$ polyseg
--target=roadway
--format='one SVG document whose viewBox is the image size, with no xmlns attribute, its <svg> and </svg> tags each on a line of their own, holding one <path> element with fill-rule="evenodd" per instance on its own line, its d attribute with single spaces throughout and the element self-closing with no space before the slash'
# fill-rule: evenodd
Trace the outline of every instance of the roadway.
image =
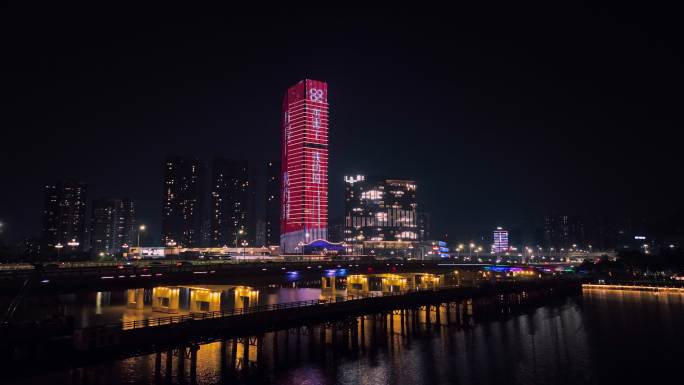
<svg viewBox="0 0 684 385">
<path fill-rule="evenodd" d="M 457 267 L 478 269 L 492 264 L 470 263 L 460 263 L 451 259 L 394 261 L 374 260 L 347 260 L 343 261 L 317 260 L 275 261 L 271 259 L 236 263 L 232 261 L 211 261 L 207 262 L 191 261 L 142 261 L 131 263 L 106 264 L 84 263 L 30 269 L 0 270 L 0 287 L 5 295 L 18 292 L 19 288 L 26 285 L 27 280 L 32 280 L 30 290 L 34 292 L 82 289 L 103 289 L 119 287 L 148 287 L 158 284 L 178 282 L 204 282 L 229 278 L 269 278 L 280 276 L 289 271 L 296 271 L 303 274 L 311 273 L 319 276 L 324 275 L 326 270 L 337 269 L 346 269 L 348 274 L 410 272 L 438 272 Z M 544 263 L 524 266 L 544 267 L 550 269 L 561 268 L 572 265 L 567 263 Z"/>
</svg>

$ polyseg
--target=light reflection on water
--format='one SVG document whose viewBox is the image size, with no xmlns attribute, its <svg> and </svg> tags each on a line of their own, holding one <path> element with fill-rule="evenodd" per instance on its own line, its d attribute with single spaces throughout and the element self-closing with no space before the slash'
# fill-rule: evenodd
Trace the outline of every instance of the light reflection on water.
<svg viewBox="0 0 684 385">
<path fill-rule="evenodd" d="M 232 340 L 201 345 L 197 353 L 196 382 L 202 384 L 230 383 L 301 384 L 553 384 L 657 383 L 679 373 L 680 361 L 684 353 L 684 296 L 679 294 L 585 290 L 582 296 L 551 303 L 535 309 L 526 308 L 512 314 L 487 313 L 465 322 L 448 326 L 435 326 L 436 314 L 432 313 L 429 327 L 422 311 L 416 330 L 407 324 L 406 333 L 402 336 L 399 315 L 394 315 L 393 328 L 372 317 L 366 317 L 357 349 L 341 331 L 334 334 L 328 328 L 323 338 L 317 326 L 311 334 L 280 331 L 275 348 L 273 333 L 268 333 L 255 343 L 262 347 L 248 345 L 249 354 L 246 360 L 243 343 L 237 345 L 235 365 L 231 359 L 234 350 Z M 167 376 L 165 363 L 166 353 L 161 353 L 161 371 L 155 375 L 155 354 L 22 381 L 21 384 L 56 383 L 73 384 L 90 383 L 99 384 L 192 383 L 190 360 L 186 358 L 180 370 L 177 356 L 172 356 L 171 378 Z M 441 312 L 441 323 L 445 322 L 446 314 Z"/>
</svg>

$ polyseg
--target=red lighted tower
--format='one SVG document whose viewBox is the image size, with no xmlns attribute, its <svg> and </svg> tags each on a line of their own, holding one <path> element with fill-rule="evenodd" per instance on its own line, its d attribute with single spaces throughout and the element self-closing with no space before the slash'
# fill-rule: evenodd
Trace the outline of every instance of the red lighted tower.
<svg viewBox="0 0 684 385">
<path fill-rule="evenodd" d="M 327 238 L 328 171 L 328 91 L 326 82 L 306 79 L 299 82 L 288 89 L 283 101 L 282 128 L 282 185 L 281 241 L 281 251 L 285 253 L 297 253 L 302 251 L 302 246 L 314 240 Z"/>
</svg>

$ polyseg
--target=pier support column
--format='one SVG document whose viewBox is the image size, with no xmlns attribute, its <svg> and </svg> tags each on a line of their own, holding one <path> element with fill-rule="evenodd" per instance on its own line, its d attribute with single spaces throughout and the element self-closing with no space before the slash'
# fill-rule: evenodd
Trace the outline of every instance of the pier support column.
<svg viewBox="0 0 684 385">
<path fill-rule="evenodd" d="M 184 379 L 185 375 L 185 368 L 186 348 L 184 347 L 179 347 L 178 350 L 178 376 L 179 382 Z"/>
<path fill-rule="evenodd" d="M 462 301 L 460 301 L 456 303 L 455 310 L 455 318 L 456 322 L 460 327 L 462 324 Z"/>
<path fill-rule="evenodd" d="M 256 352 L 256 361 L 257 369 L 261 371 L 263 369 L 264 363 L 263 353 L 264 337 L 263 335 L 259 335 L 256 339 L 257 343 Z"/>
<path fill-rule="evenodd" d="M 166 381 L 170 383 L 172 378 L 172 360 L 173 354 L 172 350 L 168 350 L 166 353 L 166 358 L 165 375 Z"/>
<path fill-rule="evenodd" d="M 359 341 L 358 340 L 358 323 L 356 319 L 353 319 L 352 323 L 351 332 L 351 338 L 352 348 L 354 351 L 358 350 Z"/>
<path fill-rule="evenodd" d="M 309 351 L 309 359 L 313 359 L 315 355 L 315 333 L 314 326 L 312 325 L 308 325 L 307 327 Z"/>
<path fill-rule="evenodd" d="M 220 370 L 222 381 L 224 382 L 226 381 L 227 367 L 228 367 L 227 362 L 228 357 L 227 356 L 227 352 L 228 346 L 227 342 L 224 338 L 220 343 Z"/>
<path fill-rule="evenodd" d="M 426 324 L 428 328 L 431 326 L 431 305 L 426 305 L 425 310 L 425 312 Z"/>
<path fill-rule="evenodd" d="M 199 345 L 195 344 L 194 344 L 190 346 L 190 380 L 192 385 L 196 384 L 197 370 L 197 352 L 199 349 Z"/>
<path fill-rule="evenodd" d="M 406 310 L 402 309 L 400 311 L 400 333 L 403 337 L 405 334 L 405 311 Z"/>
<path fill-rule="evenodd" d="M 351 326 L 348 321 L 345 321 L 345 323 L 342 330 L 342 338 L 344 346 L 344 350 L 348 350 L 350 345 L 350 341 L 349 339 Z"/>
<path fill-rule="evenodd" d="M 325 324 L 321 324 L 320 329 L 320 342 L 323 348 L 325 346 L 326 340 L 326 328 Z"/>
<path fill-rule="evenodd" d="M 231 342 L 231 368 L 232 372 L 236 372 L 237 367 L 237 363 L 238 343 L 238 338 L 234 337 Z"/>
<path fill-rule="evenodd" d="M 364 316 L 361 316 L 360 319 L 360 341 L 361 349 L 364 350 L 365 346 L 365 320 Z"/>
<path fill-rule="evenodd" d="M 156 352 L 155 355 L 155 378 L 156 382 L 160 382 L 161 380 L 161 352 Z"/>
<path fill-rule="evenodd" d="M 331 342 L 333 347 L 333 351 L 337 350 L 337 346 L 336 348 L 337 342 L 337 338 L 338 330 L 336 322 L 335 324 L 334 322 L 331 328 Z"/>
<path fill-rule="evenodd" d="M 249 356 L 250 358 L 249 350 L 250 352 L 249 345 L 249 338 L 250 337 L 247 336 L 243 337 L 243 358 L 242 363 L 243 361 L 243 368 L 242 368 L 245 373 L 248 372 L 249 368 Z"/>
<path fill-rule="evenodd" d="M 273 354 L 272 352 L 273 367 L 276 368 L 278 367 L 278 339 L 278 331 L 274 331 L 273 334 Z"/>
<path fill-rule="evenodd" d="M 132 309 L 139 310 L 143 310 L 144 306 L 144 288 L 140 288 L 136 289 L 127 289 L 127 308 Z"/>
</svg>

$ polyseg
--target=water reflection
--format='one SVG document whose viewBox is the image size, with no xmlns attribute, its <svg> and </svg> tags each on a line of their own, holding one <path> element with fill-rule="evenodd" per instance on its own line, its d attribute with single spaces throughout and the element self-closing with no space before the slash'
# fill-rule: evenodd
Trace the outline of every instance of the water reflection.
<svg viewBox="0 0 684 385">
<path fill-rule="evenodd" d="M 536 310 L 537 297 L 526 295 L 508 295 L 500 297 L 430 305 L 347 318 L 332 322 L 310 325 L 253 336 L 245 336 L 202 345 L 191 344 L 110 364 L 78 369 L 58 374 L 58 382 L 71 383 L 263 383 L 286 384 L 317 383 L 442 383 L 479 378 L 477 372 L 491 364 L 501 366 L 500 370 L 510 370 L 521 357 L 530 354 L 536 359 L 544 360 L 548 343 L 538 330 L 549 330 L 559 319 L 567 319 L 568 326 L 561 326 L 560 334 L 567 334 L 566 328 L 574 330 L 580 321 L 573 303 L 561 302 Z M 582 336 L 572 340 L 573 345 L 586 343 Z M 105 371 L 111 375 L 106 378 L 99 376 Z M 532 352 L 523 348 L 532 344 Z M 455 371 L 454 363 L 464 371 Z M 504 379 L 492 373 L 492 379 Z"/>
<path fill-rule="evenodd" d="M 581 298 L 539 297 L 534 293 L 460 301 L 444 304 L 418 307 L 343 319 L 336 322 L 305 325 L 301 327 L 253 336 L 246 336 L 200 345 L 187 344 L 171 350 L 96 366 L 77 369 L 20 381 L 24 384 L 52 383 L 77 384 L 169 383 L 230 384 L 242 383 L 285 384 L 471 384 L 560 384 L 659 383 L 678 375 L 679 361 L 684 353 L 684 332 L 680 326 L 684 320 L 684 295 L 598 290 L 585 290 Z M 356 279 L 338 277 L 317 293 L 349 287 Z M 369 276 L 368 290 L 382 286 L 382 276 Z M 384 277 L 392 280 L 388 288 L 408 277 Z M 264 301 L 264 290 L 260 289 L 256 301 Z"/>
</svg>

